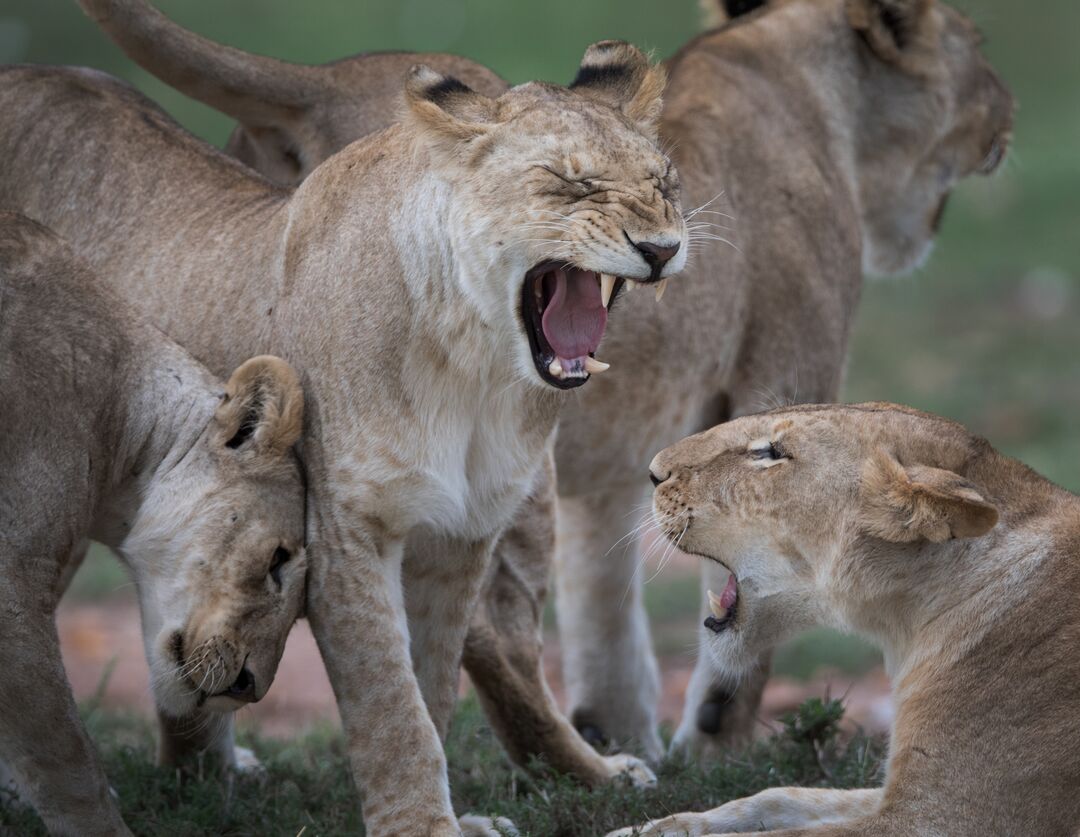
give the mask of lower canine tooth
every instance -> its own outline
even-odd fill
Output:
[[[563,369],[560,362],[557,358],[552,360],[548,368],[549,373],[554,377],[561,378],[563,374]]]
[[[667,287],[668,279],[666,278],[660,281],[655,287],[655,301],[659,303]]]
[[[598,360],[592,357],[586,357],[584,364],[586,372],[593,374],[603,372],[610,368],[610,364]]]
[[[608,274],[600,274],[600,281],[603,307],[607,308],[609,304],[615,285],[615,276]]]
[[[719,620],[723,620],[727,615],[727,609],[722,606],[721,602],[721,598],[708,589],[707,593],[710,610],[714,617]]]

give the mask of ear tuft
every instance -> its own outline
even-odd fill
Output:
[[[863,37],[874,52],[883,60],[898,64],[904,63],[905,56],[928,31],[930,24],[930,12],[935,0],[847,0],[846,5],[847,18],[852,28]]]
[[[467,140],[488,132],[494,119],[494,101],[474,91],[456,78],[439,73],[425,65],[415,65],[408,72],[405,85],[405,96],[411,113],[420,124],[444,136],[460,140]]]
[[[662,107],[662,95],[667,82],[666,72],[662,66],[650,64],[649,58],[636,47],[626,42],[610,40],[596,43],[587,48],[575,79],[570,85],[570,89],[589,95],[619,109],[649,135],[655,137]]]
[[[215,420],[219,425],[225,447],[240,451],[249,450],[272,456],[283,456],[298,440],[302,431],[304,398],[298,375],[292,367],[282,359],[272,356],[259,356],[246,361],[231,376],[226,386],[226,395],[215,414]]]
[[[921,465],[906,468],[885,451],[879,450],[868,462],[863,470],[861,492],[861,523],[868,535],[893,542],[902,543],[925,539],[935,543],[955,538],[973,538],[988,533],[998,522],[998,510],[983,497],[973,485],[954,472]]]

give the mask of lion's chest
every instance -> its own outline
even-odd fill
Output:
[[[531,489],[549,439],[554,430],[554,416],[536,416],[520,409],[521,405],[493,405],[479,401],[474,405],[459,405],[460,409],[441,411],[389,444],[379,444],[350,471],[364,479],[355,481],[361,488],[359,497],[365,514],[377,517],[390,530],[402,536],[419,526],[444,535],[475,540],[494,536],[509,525],[519,505]]]

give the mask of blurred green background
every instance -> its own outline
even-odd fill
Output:
[[[1080,54],[1075,44],[1080,28],[1080,4],[1073,0],[1042,0],[1038,5],[1007,0],[960,0],[955,5],[971,15],[987,36],[986,53],[1019,101],[1013,151],[998,176],[964,182],[951,204],[936,251],[926,267],[911,277],[867,283],[855,334],[845,395],[847,400],[891,399],[956,418],[1066,487],[1080,489]],[[602,38],[625,38],[666,57],[701,29],[697,0],[548,0],[542,3],[492,0],[160,0],[159,7],[176,21],[215,40],[294,61],[320,63],[365,50],[440,50],[461,53],[487,64],[513,83],[535,78],[565,83],[572,77],[586,44]],[[231,127],[227,119],[179,95],[135,67],[67,0],[4,0],[0,9],[0,60],[84,64],[106,70],[132,81],[194,132],[220,145]],[[649,586],[648,599],[658,623],[660,644],[686,652],[692,643],[694,580],[667,572]],[[84,595],[114,589],[123,580],[99,558],[79,580]],[[803,673],[808,653],[804,645],[780,659],[780,668]],[[857,647],[839,661],[865,659]],[[816,646],[846,647],[830,641]]]

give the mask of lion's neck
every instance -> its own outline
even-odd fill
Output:
[[[191,450],[204,432],[220,402],[221,384],[179,347],[148,329],[140,329],[144,345],[135,348],[125,369],[116,370],[115,378],[124,389],[116,398],[119,409],[114,412],[109,430],[112,455],[104,500],[93,537],[111,548],[117,549],[129,533],[150,484],[179,463]]]

